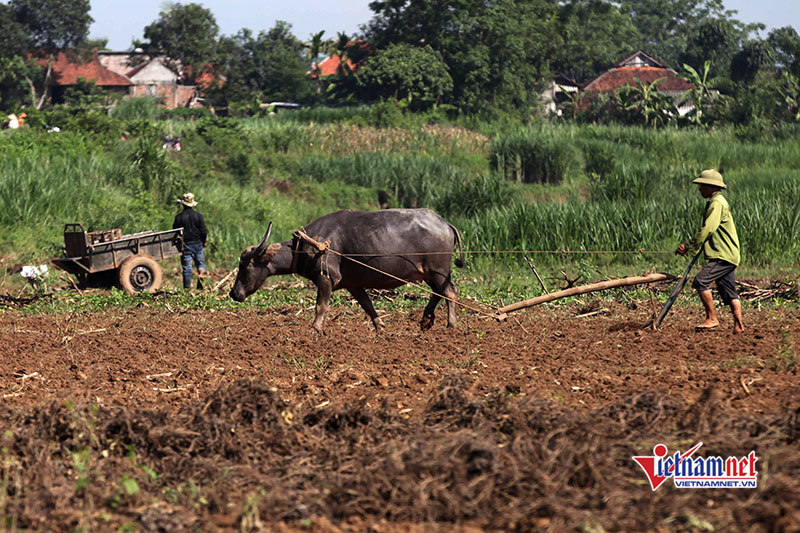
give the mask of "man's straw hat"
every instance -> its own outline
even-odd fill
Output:
[[[718,171],[711,169],[705,170],[699,175],[699,177],[693,180],[693,183],[698,184],[704,184],[718,187],[722,189],[726,189],[726,185],[724,183],[722,175]]]
[[[176,201],[188,207],[194,207],[198,204],[193,193],[185,193],[182,198]]]

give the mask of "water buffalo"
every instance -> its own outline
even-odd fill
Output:
[[[460,267],[464,265],[464,257],[460,235],[456,228],[429,209],[390,209],[372,212],[345,210],[325,215],[304,227],[305,234],[321,243],[328,242],[330,250],[321,251],[304,239],[298,237],[279,243],[268,244],[271,224],[260,244],[246,249],[241,255],[238,274],[229,296],[240,303],[258,289],[269,276],[296,273],[312,281],[318,288],[313,328],[321,333],[332,290],[347,289],[371,319],[377,331],[384,326],[377,314],[365,288],[387,289],[402,286],[404,282],[366,267],[339,255],[335,251],[406,281],[425,281],[435,291],[424,310],[421,326],[424,331],[434,324],[434,310],[443,295],[453,300],[447,300],[449,328],[455,326],[457,289],[451,278],[451,261],[454,245],[458,244],[460,256],[454,263]]]

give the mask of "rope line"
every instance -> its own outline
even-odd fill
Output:
[[[466,250],[462,252],[453,251],[431,252],[384,253],[338,253],[344,257],[394,257],[411,256],[434,255],[458,255],[459,253],[468,254],[552,254],[556,255],[569,254],[673,254],[675,251],[658,250],[654,251],[636,250],[493,250]],[[302,252],[292,251],[296,253]]]
[[[438,293],[420,282],[406,280],[356,259],[354,257],[396,257],[426,255],[453,255],[456,251],[439,252],[382,253],[378,254],[342,253],[330,247],[329,240],[322,243],[307,235],[303,229],[293,232],[294,236],[310,243],[323,253],[329,252],[405,284],[415,285],[422,290],[457,305],[459,304],[468,309],[487,317],[497,319],[497,315],[488,313],[476,307],[464,303],[463,299],[459,301]],[[674,253],[670,251],[646,251],[642,249],[636,250],[609,251],[605,250],[568,250],[508,250],[486,251],[460,251],[464,254],[499,254],[503,253],[514,254],[557,254],[561,255],[581,253],[586,254],[659,254]],[[501,307],[469,298],[469,301],[500,311]],[[323,255],[323,269],[326,270],[327,264],[326,259]],[[293,254],[304,253],[299,250],[292,249]]]

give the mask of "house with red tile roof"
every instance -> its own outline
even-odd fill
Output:
[[[129,79],[110,70],[101,65],[96,56],[89,58],[84,58],[77,56],[71,56],[61,51],[55,58],[52,65],[52,70],[49,82],[51,96],[54,102],[63,101],[64,92],[68,87],[77,83],[79,78],[87,80],[94,80],[95,85],[107,90],[118,93],[127,94],[129,87],[133,84]],[[38,63],[43,67],[47,67],[48,59],[42,58]]]
[[[315,77],[318,75],[323,78],[327,76],[331,76],[355,71],[356,65],[348,58],[344,63],[347,69],[343,66],[342,57],[336,54],[332,54],[316,64],[318,71],[316,73],[312,67],[311,76]]]
[[[582,89],[586,91],[613,92],[625,86],[636,86],[635,77],[644,83],[649,84],[662,77],[667,78],[658,87],[659,92],[675,96],[681,95],[694,87],[691,83],[684,79],[679,77],[677,72],[640,50],[628,56],[608,70],[584,85]]]
[[[348,75],[355,72],[372,53],[372,48],[370,44],[364,41],[347,42],[347,48],[354,57],[346,57],[344,61],[342,55],[335,53],[330,54],[319,62],[314,62],[311,69],[307,72],[307,76],[313,79],[323,79],[329,76],[342,75]]]
[[[166,108],[171,109],[181,107],[198,107],[198,91],[196,86],[179,84],[180,75],[171,68],[167,58],[161,56],[153,57],[140,51],[98,51],[98,60],[108,68],[128,78],[133,83],[128,92],[130,97],[143,97],[148,96],[158,98]]]
[[[197,106],[198,92],[196,86],[179,85],[179,75],[167,66],[165,58],[159,57],[151,57],[138,51],[96,51],[89,59],[70,54],[60,53],[55,59],[49,84],[53,101],[57,103],[63,101],[64,93],[69,86],[76,84],[80,77],[106,90],[123,94],[126,97],[136,97],[151,96],[159,98],[164,106],[168,108]],[[42,59],[40,63],[45,67],[48,60]]]
[[[549,99],[547,94],[543,95],[544,103],[547,108],[555,111],[559,98],[558,92],[573,93],[580,92],[590,99],[602,93],[612,93],[626,86],[637,86],[636,78],[644,83],[649,84],[661,78],[666,78],[656,87],[659,92],[673,97],[680,115],[684,115],[694,108],[685,96],[686,92],[692,90],[695,86],[683,78],[679,77],[676,71],[642,50],[638,50],[626,57],[603,73],[583,84],[565,83],[563,77],[558,77],[554,80]]]

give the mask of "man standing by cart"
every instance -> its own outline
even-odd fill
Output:
[[[734,319],[733,334],[740,333],[744,330],[739,296],[736,290],[734,272],[740,262],[740,244],[729,205],[722,193],[726,186],[720,173],[715,170],[705,170],[692,182],[698,185],[700,194],[708,200],[705,210],[703,226],[689,245],[681,244],[676,250],[676,254],[696,253],[702,248],[708,262],[695,277],[692,287],[696,289],[703,304],[706,315],[705,321],[697,326],[697,330],[707,330],[719,326],[719,321],[715,311],[710,284],[715,281],[723,302],[730,307]]]
[[[189,192],[184,194],[182,198],[177,201],[184,206],[182,212],[175,216],[172,229],[183,228],[183,234],[184,246],[182,251],[183,285],[185,289],[190,289],[193,264],[197,267],[198,280],[197,288],[202,290],[202,282],[206,272],[204,253],[206,243],[207,233],[203,215],[194,209],[197,205],[194,194]]]

